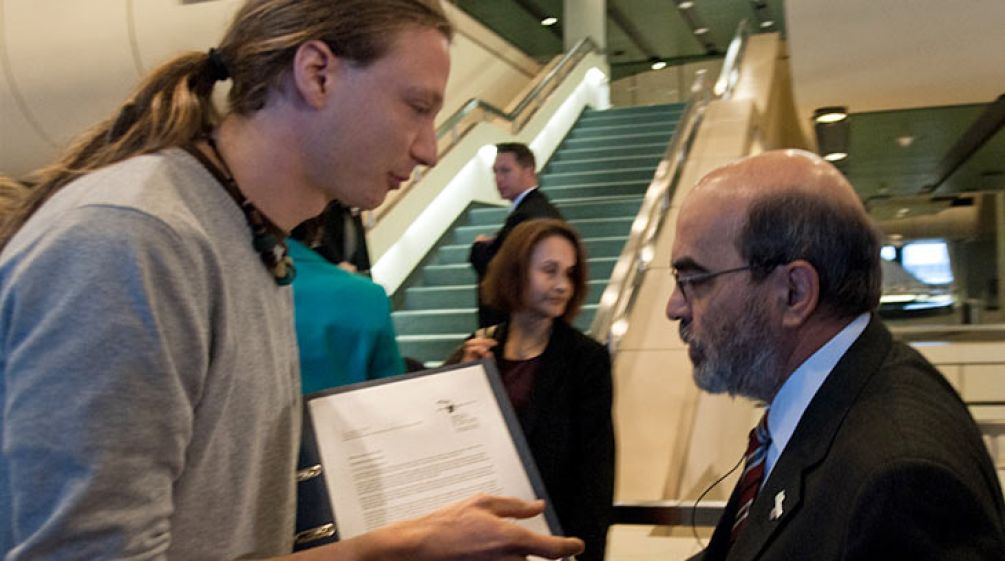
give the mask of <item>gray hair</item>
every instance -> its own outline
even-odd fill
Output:
[[[752,267],[754,281],[761,281],[777,266],[801,259],[811,263],[820,277],[820,307],[839,317],[849,317],[873,310],[878,306],[881,292],[880,235],[862,209],[830,200],[825,196],[792,190],[787,192],[767,194],[752,201],[745,224],[737,238],[737,250]]]

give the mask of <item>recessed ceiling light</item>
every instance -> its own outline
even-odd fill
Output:
[[[678,8],[685,10],[692,8],[694,6],[694,2],[690,1],[683,1],[678,4]]]
[[[896,141],[901,148],[906,148],[912,145],[912,144],[915,139],[915,137],[911,135],[904,135],[896,137]]]
[[[829,153],[823,156],[824,159],[830,162],[834,162],[846,159],[848,156],[848,154],[844,152],[832,152],[834,153]]]
[[[817,123],[833,123],[841,121],[847,118],[848,114],[846,108],[842,107],[826,107],[817,109],[814,113],[813,120]]]
[[[542,26],[551,26],[557,23],[558,19],[554,17],[547,17],[543,19],[540,22]]]
[[[766,20],[762,22],[761,21],[760,26],[762,28],[768,28],[774,25],[774,21],[770,20]]]
[[[708,33],[709,29],[706,27],[701,27],[694,30],[694,34],[697,35],[703,35],[707,33]]]
[[[668,64],[664,61],[658,61],[653,63],[652,64],[651,66],[652,70],[659,70],[665,68]]]

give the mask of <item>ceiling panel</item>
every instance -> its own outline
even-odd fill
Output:
[[[493,31],[533,58],[544,61],[563,51],[563,43],[561,29],[561,8],[562,0],[455,0],[454,4]],[[554,14],[560,20],[559,25],[548,27],[541,25],[538,15]]]
[[[653,57],[672,64],[710,57],[710,52],[695,36],[677,5],[684,0],[607,0],[608,10],[606,46],[614,80],[647,69]],[[531,56],[543,61],[562,52],[563,0],[456,0],[455,4]],[[783,0],[756,0],[762,7],[759,11],[751,0],[693,0],[694,5],[690,10],[696,20],[710,29],[707,35],[714,45],[713,56],[722,56],[740,21],[748,18],[754,31],[785,31]],[[542,27],[539,16],[554,15],[560,19],[554,27]],[[772,15],[775,25],[761,29],[758,12]],[[610,17],[613,11],[617,17]]]
[[[651,56],[663,59],[704,54],[704,50],[695,38],[681,16],[674,3],[667,0],[608,0],[610,6],[620,11],[631,23],[643,41],[652,46],[654,53],[643,53],[637,50],[633,52],[629,50],[623,55],[619,53],[618,45],[611,42],[613,33],[620,31],[619,27],[609,19],[608,24],[608,47],[609,59],[612,66],[627,63],[648,61]]]
[[[939,187],[934,194],[938,196],[948,193],[956,193],[970,191],[1005,191],[1005,128],[1001,129]]]
[[[864,200],[917,196],[926,194],[926,187],[935,183],[939,163],[945,155],[982,113],[989,104],[968,104],[963,105],[887,111],[852,113],[849,117],[849,158],[840,165]],[[1000,131],[934,192],[937,197],[966,192],[1002,189],[1005,182],[1005,132]]]

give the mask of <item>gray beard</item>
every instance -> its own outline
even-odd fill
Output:
[[[682,340],[690,345],[693,353],[693,379],[699,388],[712,394],[727,393],[732,396],[738,395],[769,403],[782,380],[781,362],[778,350],[779,339],[765,321],[766,313],[760,300],[752,298],[745,305],[740,316],[735,320],[719,320],[710,325],[704,337],[697,339],[692,335],[689,324],[681,322],[680,333]]]

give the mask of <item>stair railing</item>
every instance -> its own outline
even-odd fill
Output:
[[[518,133],[549,97],[587,54],[600,50],[591,38],[585,37],[557,61],[548,65],[548,69],[531,90],[518,103],[511,111],[506,111],[479,98],[472,98],[456,111],[436,129],[438,149],[441,158],[450,150],[478,123],[494,121],[500,124],[514,134]],[[405,184],[395,198],[372,212],[367,225],[371,227],[392,209],[407,193],[410,188],[423,179],[424,167],[415,171],[409,182]]]
[[[741,60],[750,33],[747,20],[742,20],[739,24],[727,51],[721,71],[714,86],[710,86],[705,72],[699,71],[691,88],[687,105],[674,134],[649,186],[639,211],[632,225],[630,236],[613,270],[610,281],[601,298],[590,332],[595,339],[608,345],[612,357],[617,353],[621,339],[628,331],[628,320],[639,292],[639,288],[655,255],[655,243],[669,210],[671,201],[679,185],[681,176],[709,102],[716,99],[727,99],[731,97],[738,80]]]

